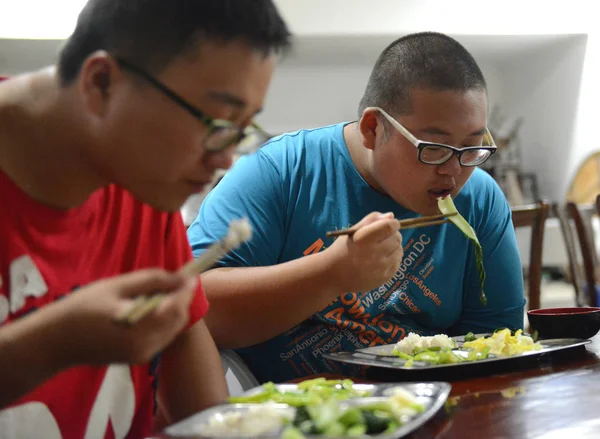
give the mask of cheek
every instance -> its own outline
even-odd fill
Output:
[[[194,165],[200,154],[199,139],[189,134],[189,128],[183,129],[175,124],[166,123],[166,121],[158,123],[147,123],[143,121],[136,122],[132,120],[121,128],[120,137],[124,139],[121,150],[118,155],[123,165],[130,169],[130,172],[142,181],[161,180],[166,182],[180,178],[185,169]]]
[[[463,166],[461,173],[456,177],[456,182],[459,189],[462,188],[467,181],[473,173],[475,171],[475,167],[464,168]]]
[[[424,165],[418,161],[414,148],[410,149],[404,147],[404,145],[391,145],[391,147],[381,149],[380,154],[375,151],[374,159],[376,166],[376,172],[382,182],[386,186],[390,186],[390,190],[398,190],[401,188],[412,188],[420,185],[424,177],[429,169],[423,168]]]

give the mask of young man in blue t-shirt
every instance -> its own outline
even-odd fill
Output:
[[[472,56],[454,39],[434,32],[404,36],[388,46],[378,58],[359,106],[359,121],[285,134],[272,140],[253,155],[241,159],[208,196],[188,234],[196,255],[225,233],[230,219],[247,216],[255,229],[252,241],[223,259],[220,267],[208,272],[202,279],[212,307],[206,320],[219,347],[236,349],[260,381],[283,381],[320,372],[355,373],[351,366],[324,360],[322,353],[396,342],[410,332],[454,335],[493,330],[499,327],[522,328],[524,299],[521,267],[509,207],[500,189],[489,175],[476,168],[495,151],[487,127],[487,93],[484,77]],[[452,223],[397,232],[394,220],[438,213],[437,197],[452,196],[459,211],[475,229],[483,248],[486,281],[487,307],[479,301],[480,287],[472,245]],[[351,237],[327,238],[326,232],[362,222],[363,227]]]

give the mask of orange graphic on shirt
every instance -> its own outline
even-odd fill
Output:
[[[382,320],[383,314],[374,317],[365,310],[376,302],[392,300],[398,300],[413,313],[420,313],[421,311],[407,291],[410,282],[416,286],[420,292],[438,307],[442,303],[438,295],[430,290],[422,281],[433,271],[433,257],[425,264],[426,270],[420,274],[420,278],[410,271],[424,263],[427,254],[425,250],[432,240],[427,235],[423,234],[416,237],[411,237],[404,245],[405,256],[399,269],[395,276],[379,289],[362,293],[347,293],[329,303],[324,309],[330,308],[340,301],[342,305],[326,312],[324,318],[341,329],[348,329],[358,334],[359,341],[367,345],[372,346],[397,340],[405,335],[405,329],[386,320]],[[323,239],[319,238],[302,253],[308,255],[318,253],[326,248]]]
[[[324,317],[333,324],[341,329],[349,329],[357,333],[360,341],[365,345],[372,346],[387,344],[404,337],[406,332],[404,328],[383,319],[383,315],[379,315],[373,318],[366,312],[358,294],[353,292],[342,295],[340,300],[344,306],[336,308],[326,313]],[[382,338],[378,333],[385,333],[386,338]]]

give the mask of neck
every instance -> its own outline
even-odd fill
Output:
[[[39,202],[52,207],[67,209],[83,204],[93,192],[105,184],[93,170],[87,155],[90,148],[83,140],[87,138],[81,114],[69,89],[59,87],[54,71],[46,70],[15,78],[0,85],[0,169],[28,195]]]
[[[385,194],[385,192],[378,183],[371,172],[372,166],[372,151],[363,145],[361,135],[358,127],[358,123],[354,122],[345,126],[343,132],[345,141],[355,168],[367,183],[370,186],[377,191]]]

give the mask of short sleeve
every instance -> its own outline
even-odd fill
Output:
[[[165,269],[173,271],[179,270],[182,266],[193,258],[190,246],[187,240],[185,226],[181,214],[177,213],[170,216],[167,225],[165,240],[165,248],[167,253],[165,260]],[[186,330],[203,318],[208,311],[209,304],[200,281],[199,281],[194,298],[190,306],[190,319]]]
[[[285,206],[283,194],[284,183],[272,159],[259,150],[258,152],[241,158],[210,193],[200,207],[199,214],[188,230],[188,236],[194,255],[199,256],[206,248],[226,235],[230,221],[246,217],[253,228],[251,239],[224,257],[220,262],[221,266],[245,267],[274,265],[278,263],[285,236]]]
[[[499,328],[523,329],[525,299],[523,281],[522,266],[515,235],[510,207],[497,184],[489,176],[482,191],[485,196],[478,197],[478,202],[483,208],[479,209],[480,220],[476,232],[483,251],[483,261],[486,274],[484,289],[487,299],[487,306],[482,305],[479,296],[480,292],[479,277],[475,264],[474,253],[471,253],[468,263],[468,272],[465,278],[463,310],[459,322],[452,330],[452,334],[464,334],[468,332],[489,332]]]

